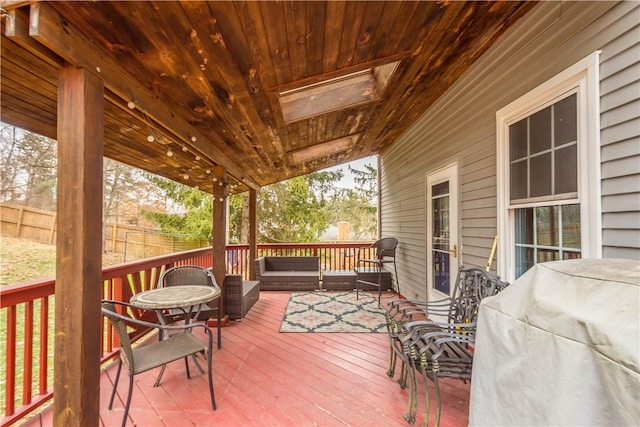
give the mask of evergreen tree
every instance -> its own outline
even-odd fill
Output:
[[[173,234],[188,234],[194,239],[211,239],[212,235],[213,209],[213,199],[211,195],[179,183],[149,174],[148,179],[157,186],[163,190],[165,195],[170,201],[174,202],[176,213],[169,213],[159,212],[142,209],[141,213],[144,217],[157,223],[160,227],[162,232]]]
[[[323,231],[328,227],[331,216],[331,208],[339,195],[334,184],[342,177],[342,172],[316,172],[264,187],[259,194],[258,205],[258,234],[260,242],[313,242],[318,241]]]

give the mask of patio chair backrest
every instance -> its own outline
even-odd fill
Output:
[[[164,287],[184,285],[195,285],[212,286],[218,288],[218,285],[212,271],[204,267],[192,265],[173,266],[165,271],[160,278],[158,287]]]
[[[102,313],[109,321],[116,332],[119,340],[120,350],[120,357],[127,370],[130,375],[135,371],[132,345],[125,320],[127,316],[122,314],[117,313],[115,304],[105,300],[102,304]]]
[[[486,297],[495,295],[506,287],[508,283],[501,280],[496,276],[480,268],[468,268],[460,267],[457,277],[450,305],[448,319],[448,323],[471,323],[476,321],[481,300]]]
[[[376,258],[381,259],[385,257],[395,258],[395,252],[398,244],[398,240],[393,237],[386,237],[379,240],[375,242],[376,250]]]

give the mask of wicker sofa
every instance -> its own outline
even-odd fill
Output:
[[[312,290],[319,289],[319,257],[315,256],[269,256],[256,259],[255,264],[256,277],[260,282],[260,286],[261,290]]]
[[[256,302],[258,301],[260,292],[260,282],[256,280],[254,281],[242,281],[242,275],[236,274],[229,274],[225,276],[225,295],[226,311],[230,319],[235,320],[242,319]]]

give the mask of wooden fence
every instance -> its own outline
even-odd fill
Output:
[[[23,206],[4,203],[0,203],[0,235],[4,236],[22,238],[50,244],[55,244],[57,235],[56,224],[56,213]],[[106,250],[108,252],[125,253],[125,248],[127,233],[143,233],[151,231],[158,231],[140,227],[130,226],[119,224],[107,223]],[[96,233],[101,234],[101,229]]]

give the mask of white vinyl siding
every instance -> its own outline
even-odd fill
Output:
[[[497,231],[496,136],[495,112],[596,50],[602,50],[601,86],[603,111],[621,103],[637,102],[638,94],[627,95],[625,87],[638,81],[639,69],[629,50],[637,49],[638,15],[640,8],[636,2],[613,3],[609,2],[541,2],[528,15],[521,19],[482,57],[403,135],[380,155],[381,194],[380,228],[382,236],[395,236],[400,240],[398,264],[401,286],[404,296],[426,298],[426,174],[453,162],[459,164],[460,213],[459,237],[462,263],[467,266],[485,267]],[[617,227],[638,232],[639,202],[638,183],[640,176],[625,160],[639,164],[638,126],[640,119],[622,116],[601,124],[603,255],[607,257],[617,256],[640,257],[639,246],[619,246],[630,240],[619,235]],[[623,193],[608,180],[622,179]],[[630,171],[622,175],[612,176],[618,166]],[[607,217],[611,213],[621,220],[612,224]],[[613,165],[619,162],[611,173],[605,170],[609,162]],[[495,258],[491,267],[494,272],[501,260]],[[614,76],[619,83],[608,81]]]
[[[640,259],[640,84],[640,18],[640,7],[636,1],[634,9],[627,4],[625,10],[612,17],[611,24],[618,27],[623,26],[628,29],[603,46],[601,58],[601,111],[602,209],[603,213],[602,224],[603,257]]]

